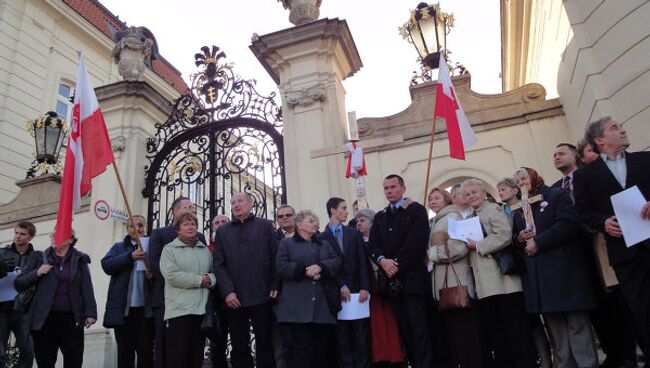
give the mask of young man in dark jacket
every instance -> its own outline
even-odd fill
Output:
[[[4,368],[7,363],[7,346],[10,332],[13,332],[16,339],[16,345],[20,353],[16,368],[32,367],[34,357],[32,339],[30,334],[28,314],[23,311],[14,310],[14,299],[17,293],[12,282],[24,268],[28,258],[33,252],[33,247],[30,242],[36,234],[36,229],[33,223],[26,221],[20,221],[14,229],[14,242],[0,250],[0,263],[4,269],[4,275],[0,280],[0,367]]]
[[[122,242],[115,243],[101,261],[101,266],[105,273],[111,276],[103,322],[104,327],[114,329],[118,353],[118,368],[133,368],[137,353],[137,368],[147,368],[153,366],[153,316],[150,303],[148,288],[144,286],[147,282],[145,274],[143,261],[145,257],[145,250],[139,250],[134,238],[137,233],[141,238],[146,235],[145,217],[136,214],[133,218],[133,223],[129,222],[127,229],[128,234]]]

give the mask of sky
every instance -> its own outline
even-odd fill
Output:
[[[256,79],[258,92],[264,96],[277,91],[277,87],[249,48],[253,33],[261,35],[292,27],[288,19],[289,12],[276,0],[227,1],[223,0],[99,0],[103,5],[130,26],[144,26],[151,30],[158,42],[160,53],[178,69],[187,83],[191,74],[197,71],[193,56],[203,46],[217,45],[227,54],[227,61],[235,64],[235,72],[245,79]],[[346,93],[346,110],[356,112],[357,118],[386,116],[401,112],[410,104],[409,85],[413,71],[419,70],[416,49],[399,35],[397,28],[408,20],[410,9],[417,7],[418,1],[390,0],[322,0],[320,18],[337,18],[346,20],[364,65],[357,73],[343,82]],[[440,0],[442,11],[455,13],[455,26],[446,39],[452,63],[459,62],[466,66],[472,75],[471,87],[474,91],[482,93],[501,93],[501,81],[499,0]]]

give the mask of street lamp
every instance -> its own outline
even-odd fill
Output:
[[[59,154],[67,131],[67,126],[65,120],[58,116],[56,112],[50,111],[38,119],[27,121],[27,131],[34,137],[36,150],[35,159],[27,173],[27,178],[48,174],[51,168],[55,174],[60,174],[60,167],[58,163]]]
[[[432,5],[424,3],[420,3],[415,10],[412,10],[410,20],[399,28],[401,36],[414,45],[420,57],[422,64],[432,70],[438,68],[440,53],[442,50],[446,50],[446,37],[454,23],[454,19],[453,14],[448,14],[440,11],[439,4]]]

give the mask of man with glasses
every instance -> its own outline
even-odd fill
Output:
[[[149,250],[147,255],[148,265],[153,275],[150,295],[151,299],[151,303],[154,319],[154,340],[155,344],[154,367],[159,368],[165,367],[164,362],[164,302],[164,289],[165,281],[160,270],[160,259],[163,247],[174,240],[178,236],[173,224],[165,227],[154,229],[151,234],[149,244]],[[189,198],[181,196],[174,200],[172,204],[172,214],[174,218],[189,212],[196,213],[196,208]],[[198,231],[198,239],[204,244],[208,244],[203,234]]]
[[[282,204],[278,209],[276,213],[276,221],[279,227],[276,231],[276,237],[278,241],[286,237],[292,237],[295,231],[294,219],[295,213],[294,208],[287,204]]]

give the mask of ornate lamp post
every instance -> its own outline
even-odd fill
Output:
[[[59,117],[56,112],[50,111],[41,117],[27,122],[27,131],[34,137],[36,149],[35,159],[27,173],[27,178],[34,177],[52,172],[60,176],[60,166],[58,161],[61,148],[68,129],[65,120]]]
[[[415,10],[411,10],[411,16],[408,22],[399,28],[401,36],[406,39],[415,46],[420,58],[421,63],[427,68],[431,70],[438,68],[440,53],[444,48],[446,53],[446,36],[454,24],[454,19],[453,14],[448,14],[441,11],[439,4],[431,5],[424,3],[420,3]]]

